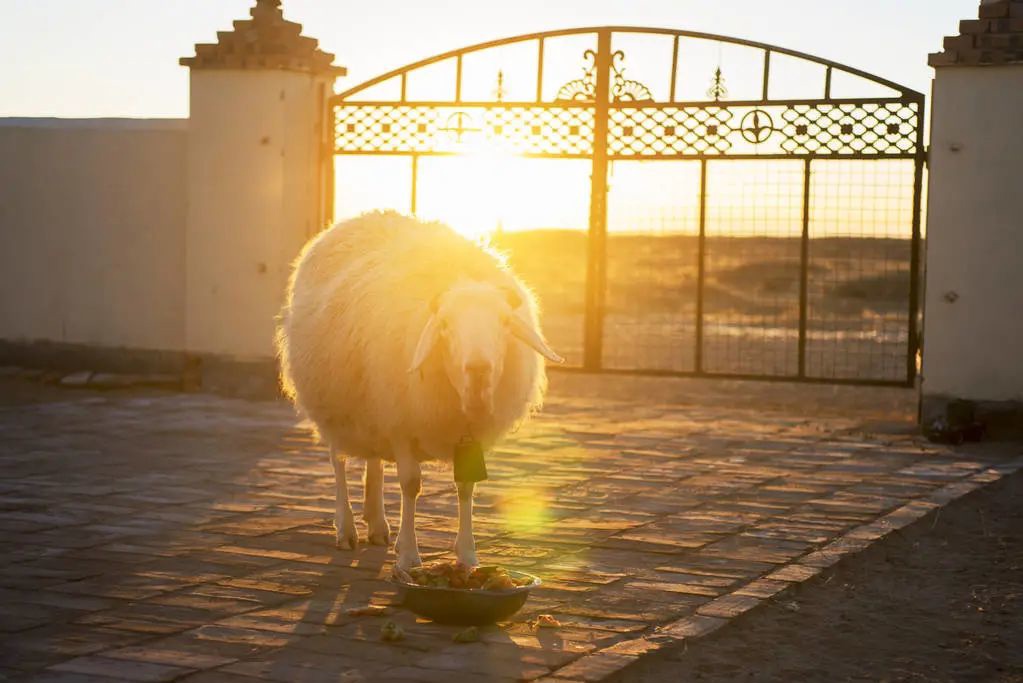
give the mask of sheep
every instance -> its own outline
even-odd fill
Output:
[[[401,490],[401,515],[395,546],[397,572],[421,565],[415,530],[415,504],[421,489],[421,460],[451,461],[457,444],[473,438],[485,450],[541,407],[547,383],[541,356],[562,363],[539,329],[536,299],[498,255],[437,222],[425,222],[393,212],[375,212],[335,225],[310,241],[295,261],[276,335],[282,389],[313,424],[319,437],[328,446],[335,476],[336,501],[335,516],[336,546],[355,550],[359,542],[346,484],[345,463],[348,456],[365,460],[364,516],[370,544],[387,545],[391,538],[383,501],[383,461],[395,462]],[[478,564],[472,528],[472,482],[456,482],[459,521],[453,549],[458,560],[473,567]]]

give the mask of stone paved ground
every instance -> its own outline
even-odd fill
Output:
[[[741,387],[734,397],[682,404],[575,397],[560,391],[541,418],[523,429],[489,460],[490,480],[477,489],[477,535],[481,559],[537,573],[545,582],[512,622],[485,631],[482,644],[453,644],[454,629],[420,621],[396,607],[392,617],[406,629],[407,640],[392,645],[379,641],[380,617],[349,617],[344,610],[369,603],[390,605],[397,596],[386,581],[391,555],[378,547],[343,553],[331,547],[332,477],[326,457],[283,403],[246,401],[194,394],[34,390],[4,379],[0,399],[0,626],[0,669],[9,680],[64,681],[412,681],[599,680],[651,652],[711,631],[885,535],[1023,464],[1017,447],[995,445],[966,454],[915,439],[904,423],[861,428],[859,417],[793,418],[794,410],[767,410]],[[455,501],[449,472],[428,470],[419,515],[423,558],[444,556],[453,539]],[[563,628],[531,632],[525,621],[541,612],[554,614]],[[397,484],[388,468],[388,510],[396,527]]]

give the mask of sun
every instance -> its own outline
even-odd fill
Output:
[[[471,146],[465,146],[460,154],[420,160],[418,215],[422,218],[440,220],[467,237],[477,240],[502,231],[517,231],[557,226],[584,227],[588,200],[588,170],[570,160],[529,158],[501,148],[492,142],[485,140]]]

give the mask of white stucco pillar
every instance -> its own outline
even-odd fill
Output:
[[[946,51],[930,57],[936,72],[933,88],[926,246],[926,289],[923,364],[923,417],[925,424],[945,414],[949,402],[961,398],[992,410],[1018,411],[1023,401],[1023,146],[1023,0],[1000,0],[982,5],[979,19],[961,22],[962,34],[945,40]]]
[[[328,135],[327,100],[332,93],[334,79],[344,71],[332,65],[333,56],[316,48],[317,41],[300,36],[301,26],[284,20],[277,0],[258,0],[251,20],[235,21],[233,31],[218,33],[218,44],[196,45],[196,56],[180,60],[191,69],[188,144],[188,203],[186,241],[186,348],[192,354],[254,360],[272,357],[274,321],[280,307],[290,264],[306,240],[325,225],[325,193],[321,153]]]

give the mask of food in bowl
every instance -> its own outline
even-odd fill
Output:
[[[534,580],[530,577],[513,577],[503,568],[496,566],[487,566],[471,567],[459,562],[440,562],[414,568],[407,571],[412,583],[419,586],[441,588],[450,588],[472,590],[505,591],[532,584]]]

